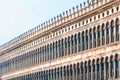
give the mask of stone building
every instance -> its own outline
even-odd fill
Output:
[[[34,28],[24,33],[5,44],[0,46],[0,80],[120,80],[120,25],[120,0],[94,0],[90,1],[88,0],[88,1],[74,7],[53,18]]]

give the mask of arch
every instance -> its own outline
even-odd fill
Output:
[[[86,48],[85,48],[87,51],[88,47],[88,35],[89,37],[88,33],[88,29],[86,29],[85,34],[85,44]]]
[[[102,27],[102,45],[106,44],[105,43],[105,26],[103,22]]]
[[[106,44],[110,43],[109,42],[109,33],[110,35],[109,29],[110,25],[109,27],[109,22],[107,22],[106,25]]]
[[[111,24],[110,22],[111,27],[114,27],[114,23],[115,25],[114,20],[111,20]]]
[[[115,78],[118,78],[120,72],[119,71],[119,58],[118,60],[119,56],[118,54],[115,54]]]
[[[100,25],[98,25],[97,28],[97,45],[99,48],[100,45],[100,41],[101,43],[100,39],[101,41],[100,36]]]
[[[120,25],[119,24],[119,18],[116,18],[115,23],[116,26]]]
[[[97,47],[96,46],[96,27],[94,27],[93,30],[93,48]]]
[[[85,42],[84,44],[85,40],[84,42],[85,37],[84,39],[85,35],[84,31],[82,31],[82,44],[81,48],[82,46],[82,51],[84,51],[85,47]]]
[[[89,31],[90,40],[89,43],[89,48],[91,49],[93,44],[92,43],[92,39],[93,41],[92,36],[92,28],[90,28]]]

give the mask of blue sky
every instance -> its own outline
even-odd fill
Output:
[[[55,16],[59,15],[59,14],[64,12],[64,11],[68,10],[74,6],[79,5],[85,1],[87,0],[0,0],[0,45],[1,45],[9,41],[15,37],[25,32],[34,27],[35,27],[40,24],[54,17]]]

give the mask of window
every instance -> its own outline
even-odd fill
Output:
[[[107,15],[109,15],[109,11],[107,11]]]
[[[84,21],[83,20],[82,25],[84,25]]]
[[[104,13],[102,13],[102,17],[104,17]]]
[[[95,15],[94,20],[96,20],[96,16]]]
[[[79,23],[79,28],[81,25],[81,23]]]
[[[65,28],[65,32],[67,32],[67,28]]]
[[[92,18],[90,18],[90,22],[92,22]]]
[[[74,28],[72,25],[72,30]]]
[[[64,33],[64,29],[63,28],[62,33]]]
[[[86,20],[86,23],[88,23],[88,20]]]
[[[100,19],[100,15],[98,15],[98,19]]]
[[[114,13],[114,9],[112,9],[112,13]]]
[[[67,29],[70,30],[70,27]]]
[[[119,7],[117,7],[116,10],[119,11]]]
[[[77,24],[76,23],[75,28],[77,28]]]
[[[59,34],[61,34],[61,31],[59,31]]]

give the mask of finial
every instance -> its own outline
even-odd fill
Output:
[[[66,14],[68,17],[68,11],[66,9]]]
[[[89,0],[87,0],[87,3],[89,7]]]
[[[69,13],[71,14],[71,9],[69,9]]]
[[[75,12],[75,8],[73,6],[72,10],[73,8],[73,12]]]
[[[80,7],[82,10],[82,4],[80,2]]]
[[[84,9],[86,5],[86,4],[84,1]]]
[[[54,17],[54,22],[56,22],[56,17]]]
[[[76,7],[76,8],[78,12],[78,4]]]

